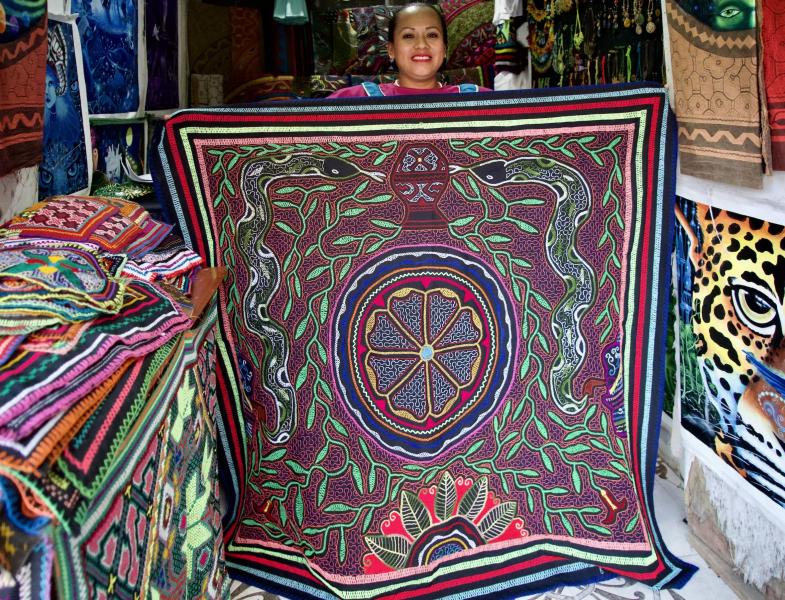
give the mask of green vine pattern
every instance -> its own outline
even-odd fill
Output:
[[[367,159],[373,156],[372,166],[377,166],[389,158],[397,149],[399,143],[390,141],[373,148],[363,144],[355,144],[352,148],[333,142],[325,145],[301,143],[295,144],[268,144],[261,146],[242,146],[223,149],[209,149],[206,154],[216,157],[215,162],[211,168],[211,174],[216,177],[214,184],[215,190],[212,202],[214,210],[222,205],[226,205],[226,214],[221,220],[219,226],[218,244],[223,262],[230,274],[234,272],[237,264],[234,247],[229,241],[234,238],[237,223],[229,211],[231,200],[237,197],[237,191],[234,183],[238,178],[235,168],[238,164],[243,165],[248,159],[280,156],[298,152],[310,152],[343,158]],[[235,333],[240,344],[245,347],[256,369],[260,368],[260,361],[249,344],[245,343],[241,311],[237,309],[242,303],[240,292],[232,281],[227,293],[227,311],[231,317]]]
[[[521,339],[525,341],[524,358],[518,376],[531,376],[521,401],[515,407],[509,402],[493,420],[494,440],[477,440],[464,452],[439,465],[404,464],[399,472],[376,458],[362,437],[351,439],[347,430],[331,413],[332,393],[322,374],[328,363],[327,350],[317,337],[328,316],[328,293],[347,275],[357,257],[375,252],[401,234],[402,225],[379,219],[370,220],[376,228],[363,235],[343,235],[331,243],[346,250],[329,256],[322,251],[323,240],[345,220],[365,214],[368,205],[388,202],[392,195],[363,196],[370,181],[362,181],[333,207],[323,203],[325,226],[316,241],[302,251],[299,243],[322,196],[337,189],[331,183],[310,187],[292,185],[277,189],[273,205],[295,212],[299,226],[278,222],[274,225],[293,237],[292,249],[282,262],[288,296],[283,317],[288,318],[295,298],[302,298],[302,284],[297,273],[306,258],[318,251],[323,262],[305,275],[306,282],[324,278],[324,285],[307,300],[307,311],[294,327],[294,340],[307,335],[305,361],[295,377],[295,388],[300,391],[310,377],[312,398],[305,421],[307,431],[317,426],[326,443],[307,466],[286,457],[287,449],[269,444],[258,431],[250,459],[247,485],[277,510],[277,520],[244,519],[244,525],[263,528],[271,539],[300,549],[306,557],[321,557],[337,545],[340,563],[347,557],[346,534],[360,524],[363,535],[369,532],[376,511],[390,508],[406,484],[427,485],[457,464],[477,475],[496,475],[505,493],[522,492],[529,515],[534,514],[536,504],[543,508],[543,527],[552,533],[556,522],[571,536],[578,525],[601,536],[611,536],[611,530],[595,522],[604,509],[597,506],[559,507],[558,498],[583,491],[586,484],[598,493],[610,482],[630,478],[624,444],[612,431],[605,413],[598,414],[597,406],[590,406],[579,422],[570,424],[552,410],[547,413],[550,420],[565,432],[562,442],[554,441],[537,413],[533,385],[546,395],[541,352],[551,352],[535,304],[548,311],[552,307],[523,274],[532,266],[503,247],[513,240],[502,234],[482,235],[483,225],[510,224],[525,234],[538,234],[536,227],[510,214],[516,206],[535,207],[544,203],[538,199],[507,200],[493,188],[483,189],[504,207],[501,215],[492,214],[474,177],[468,177],[466,186],[454,177],[451,186],[469,202],[482,205],[482,216],[464,216],[447,223],[452,236],[474,252],[487,251],[500,274],[507,279],[522,309]],[[620,198],[613,189],[613,182],[622,183],[616,138],[602,147],[592,147],[593,135],[561,141],[558,136],[533,140],[450,140],[451,149],[479,159],[479,150],[506,157],[512,152],[541,156],[541,149],[573,159],[578,149],[604,168],[607,155],[612,161],[603,206],[613,203],[599,244],[610,248],[601,285],[611,287],[610,299],[596,321],[606,323],[601,339],[606,340],[612,329],[613,315],[618,315],[617,282],[608,272],[610,265],[621,266],[612,226],[623,227]],[[219,158],[212,172],[223,174],[215,204],[226,201],[225,191],[234,194],[228,173],[239,159],[306,150],[333,153],[341,157],[366,156],[375,150],[356,144],[357,152],[334,143],[329,149],[314,144],[241,147],[239,151],[214,151]],[[325,505],[329,481],[349,477],[357,493],[368,500],[359,507],[336,501]],[[315,487],[317,508],[336,517],[335,522],[323,526],[302,528],[305,516],[304,492]],[[554,473],[559,463],[570,471],[572,488],[542,485],[539,480],[547,473]],[[538,455],[543,469],[521,469],[504,466],[521,451]],[[583,456],[593,448],[609,455],[608,469],[594,469]],[[372,164],[381,165],[396,149],[386,143]],[[282,460],[291,474],[282,474],[272,466]],[[637,514],[625,526],[628,533],[637,526]],[[361,456],[352,451],[353,441],[359,446]],[[234,260],[231,250],[225,254],[226,261]]]

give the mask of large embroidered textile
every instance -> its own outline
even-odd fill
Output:
[[[683,425],[753,486],[779,505],[785,506],[785,388],[782,375],[785,364],[785,348],[783,344],[782,299],[785,288],[785,272],[781,267],[785,258],[785,227],[679,198],[678,211],[680,225],[677,234],[678,285],[680,328],[681,415]]]
[[[785,0],[768,0],[762,3],[761,37],[762,41],[762,58],[771,145],[772,168],[776,170],[785,170],[785,41]]]
[[[757,35],[755,25],[754,3],[740,3],[746,10],[735,8],[724,11],[707,10],[710,3],[689,3],[684,0],[667,0],[665,5],[669,28],[676,117],[679,125],[679,147],[680,169],[682,173],[720,182],[754,188],[762,188],[763,164],[758,79]],[[689,6],[694,13],[689,13],[685,6]]]
[[[563,582],[597,579],[612,571],[659,586],[680,584],[691,570],[664,547],[652,515],[652,489],[661,400],[672,213],[674,134],[663,89],[632,85],[607,92],[511,93],[372,99],[360,102],[318,101],[244,109],[185,110],[168,120],[154,176],[170,196],[187,242],[211,265],[227,266],[229,275],[220,291],[217,387],[228,512],[225,521],[227,564],[234,575],[293,596],[354,598],[512,596]]]

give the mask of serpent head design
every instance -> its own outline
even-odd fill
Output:
[[[268,201],[268,191],[272,183],[283,178],[315,178],[343,180],[363,174],[376,181],[383,181],[384,173],[372,171],[362,171],[355,165],[338,157],[301,153],[294,153],[254,160],[244,166],[240,180],[246,203],[245,213],[236,226],[238,246],[249,269],[250,282],[242,297],[247,329],[257,336],[264,348],[264,353],[259,371],[263,387],[275,401],[275,423],[269,430],[263,423],[262,430],[272,443],[284,443],[289,439],[296,426],[296,401],[295,390],[288,378],[288,336],[281,326],[269,318],[268,303],[281,284],[280,267],[275,255],[265,244],[265,236],[272,219]]]
[[[522,157],[509,160],[495,159],[464,167],[452,167],[451,172],[468,171],[485,184],[496,187],[515,184],[536,183],[549,189],[556,195],[556,201],[546,234],[546,255],[551,266],[565,284],[565,293],[553,311],[551,329],[558,346],[558,352],[551,370],[550,381],[550,392],[556,405],[567,414],[576,414],[586,406],[589,396],[576,397],[573,392],[573,380],[585,360],[586,342],[580,327],[581,319],[596,297],[597,282],[592,268],[584,258],[578,254],[576,242],[579,229],[588,217],[591,200],[589,186],[578,171],[554,159],[542,157]]]

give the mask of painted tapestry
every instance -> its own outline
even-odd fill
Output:
[[[38,200],[49,196],[88,192],[90,184],[90,166],[87,144],[89,139],[84,81],[78,31],[73,20],[59,17],[51,17],[48,24],[48,40],[44,110],[44,144],[42,161],[39,168]]]
[[[763,15],[761,24],[762,56],[767,108],[771,142],[772,168],[776,170],[785,170],[785,41],[785,0],[767,0],[761,3]]]
[[[145,3],[145,32],[147,55],[147,83],[146,106],[147,110],[160,110],[180,107],[179,44],[178,17],[178,0],[154,0]]]
[[[416,99],[391,97],[352,102],[283,103],[256,108],[182,111],[168,120],[154,177],[165,183],[187,243],[213,265],[228,266],[229,275],[220,290],[217,377],[227,564],[234,576],[293,597],[489,597],[512,597],[551,586],[621,574],[658,586],[680,585],[692,570],[665,549],[652,516],[652,490],[662,397],[668,295],[673,206],[674,132],[663,89],[631,86],[602,92],[469,94]]]
[[[143,173],[143,164],[146,147],[146,120],[135,120],[131,121],[94,122],[90,125],[95,169],[105,176],[108,182],[120,182],[126,180],[122,164],[127,163],[129,168],[137,174]]]
[[[758,49],[754,0],[743,0],[739,2],[700,0],[667,0],[665,5],[669,29],[676,118],[679,125],[679,148],[681,173],[734,185],[761,189],[764,168],[762,151],[760,99],[758,87]]]
[[[677,209],[681,225],[677,232],[677,248],[680,332],[682,424],[752,485],[781,506],[785,506],[785,370],[783,338],[783,299],[785,295],[785,227],[680,198]]]
[[[42,149],[44,84],[46,56],[46,0],[0,0],[0,101],[0,177],[21,168],[33,166],[40,162]]]
[[[138,0],[108,0],[97,2],[90,0],[71,0],[71,12],[78,15],[77,21],[82,44],[89,113],[93,115],[128,113],[136,113],[140,108],[140,90],[138,52],[139,45]]]

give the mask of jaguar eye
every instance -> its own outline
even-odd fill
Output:
[[[779,313],[776,300],[772,298],[770,292],[753,285],[736,281],[731,283],[732,301],[737,314],[745,325],[760,335],[771,337],[779,327]]]

